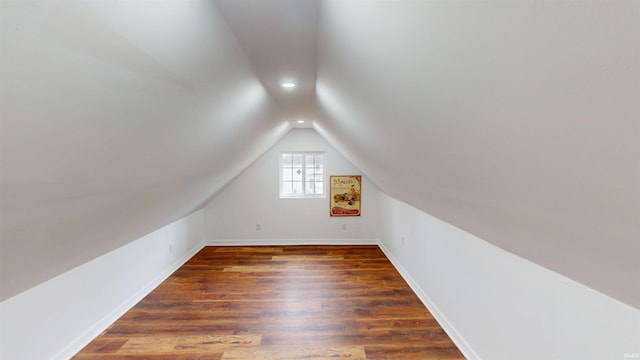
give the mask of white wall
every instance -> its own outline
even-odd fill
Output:
[[[363,175],[362,194],[362,215],[358,217],[329,217],[329,198],[299,199],[279,199],[279,154],[284,151],[326,151],[326,171],[328,175],[339,175],[362,174],[358,170],[312,129],[294,129],[268,151],[238,177],[213,200],[205,209],[205,237],[211,243],[287,243],[376,243],[378,238],[379,210],[378,200],[381,192]],[[256,224],[260,224],[260,230],[256,230]],[[346,224],[346,230],[341,229]]]
[[[202,211],[198,211],[139,239],[69,271],[0,303],[0,358],[17,360],[62,359],[71,357],[179,267],[202,247]]]
[[[381,232],[381,246],[468,358],[473,359],[623,359],[626,353],[636,357],[640,352],[640,311],[508,252],[395,199],[382,195],[381,203],[382,217],[387,219]]]
[[[525,258],[640,309],[639,262],[640,252],[640,186],[640,140],[640,1],[613,0],[603,1],[445,1],[359,1],[327,0],[320,1],[317,85],[319,116],[326,138],[386,193],[515,254]]]
[[[149,1],[55,0],[2,0],[0,15],[0,203],[0,300],[4,300],[141,237],[196,210],[287,132],[289,124],[278,115],[279,107],[255,76],[247,58],[212,1]]]
[[[213,243],[370,243],[379,240],[381,247],[467,357],[471,359],[614,359],[640,353],[640,311],[501,249],[378,191],[374,185],[365,180],[363,187],[363,216],[359,218],[328,218],[328,199],[279,199],[277,183],[278,154],[282,150],[326,151],[328,171],[332,173],[358,173],[355,169],[329,146],[311,129],[293,131],[249,168],[204,209],[5,301],[0,304],[0,359],[64,359],[72,356],[200,249],[204,238]],[[262,225],[262,231],[255,231],[255,222]],[[341,230],[342,223],[347,224],[347,230]]]

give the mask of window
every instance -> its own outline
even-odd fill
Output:
[[[324,169],[325,153],[296,152],[281,153],[280,164],[280,197],[324,197],[324,177],[325,173]]]

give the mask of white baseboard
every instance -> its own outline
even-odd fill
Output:
[[[381,243],[377,244],[408,284],[431,313],[436,320],[466,358],[475,360],[480,358],[448,320],[445,316],[432,301],[426,293],[420,286],[402,266],[399,262],[386,247]]]
[[[400,264],[386,247],[376,239],[249,239],[247,240],[207,240],[192,249],[146,285],[97,323],[86,331],[54,356],[54,360],[64,360],[72,357],[145,297],[205,246],[276,246],[299,245],[378,245],[413,290],[467,359],[480,359],[467,343],[409,274]]]
[[[177,270],[192,257],[205,246],[204,243],[200,243],[172,264],[155,278],[149,282],[133,295],[98,322],[78,337],[55,355],[51,359],[58,360],[64,360],[69,359],[75,355],[123,315],[132,308],[146,296],[150,293],[173,273]]]
[[[209,240],[205,241],[205,246],[276,246],[299,245],[378,245],[378,239],[241,239],[239,240]]]

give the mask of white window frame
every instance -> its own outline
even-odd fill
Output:
[[[327,161],[326,156],[326,152],[322,151],[281,151],[279,154],[279,165],[278,169],[279,173],[279,194],[280,198],[288,199],[321,198],[326,198],[328,189],[327,188],[328,182],[326,166]],[[302,182],[302,193],[296,194],[283,193],[283,187],[284,183],[283,174],[283,170],[284,166],[283,161],[283,154],[300,154],[302,157],[302,172],[301,176]],[[323,155],[323,161],[322,165],[323,173],[322,178],[323,190],[323,194],[306,194],[306,176],[307,170],[305,158],[305,155]]]

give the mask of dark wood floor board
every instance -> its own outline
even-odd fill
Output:
[[[183,266],[79,353],[74,359],[201,359],[205,360],[270,359],[465,359],[457,348],[377,246],[327,246],[316,246],[205,247]]]

